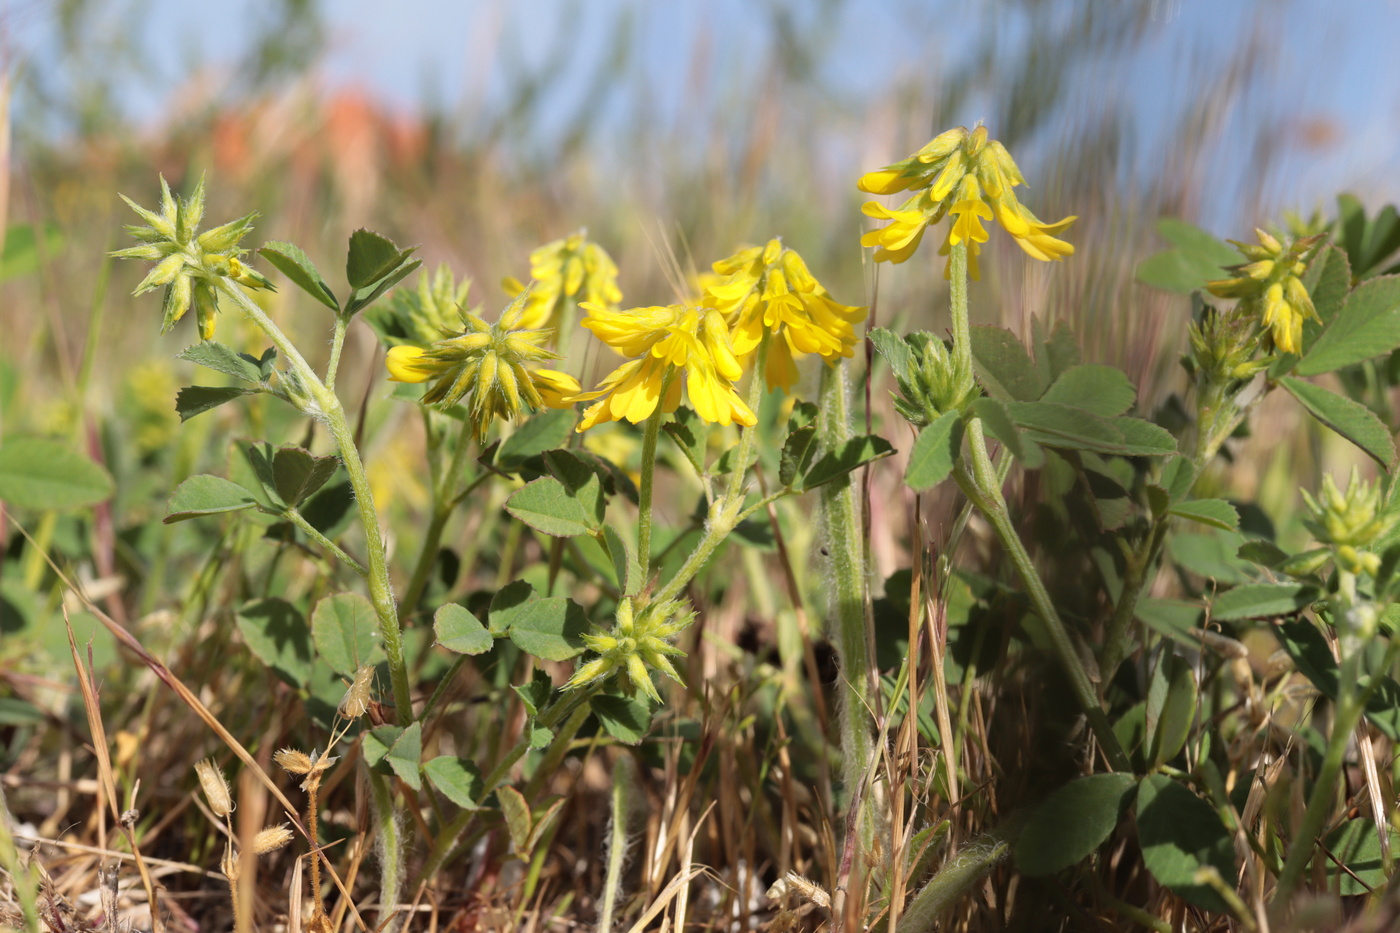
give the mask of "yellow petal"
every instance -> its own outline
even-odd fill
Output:
[[[433,378],[434,370],[423,368],[421,364],[425,356],[424,351],[416,346],[400,345],[389,349],[385,362],[391,380],[406,383],[421,383]]]

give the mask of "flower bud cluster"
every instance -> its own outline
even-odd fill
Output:
[[[1240,299],[1238,310],[1255,318],[1268,330],[1273,346],[1283,352],[1297,355],[1302,353],[1302,328],[1305,320],[1320,321],[1306,288],[1300,278],[1307,267],[1301,258],[1321,240],[1317,235],[1296,240],[1287,247],[1273,235],[1261,229],[1255,229],[1259,245],[1231,241],[1248,262],[1231,268],[1235,277],[1207,282],[1207,290],[1219,297]]]
[[[123,199],[147,224],[126,226],[126,230],[140,245],[112,252],[111,256],[151,261],[157,263],[132,293],[138,295],[163,286],[165,290],[162,335],[194,305],[201,338],[209,341],[215,333],[218,305],[217,286],[220,279],[228,279],[250,288],[274,290],[272,283],[239,259],[248,252],[237,245],[251,229],[256,212],[199,234],[198,229],[204,213],[205,187],[202,179],[189,199],[176,199],[163,177],[160,213],[149,211],[122,195]]]

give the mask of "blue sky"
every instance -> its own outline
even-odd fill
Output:
[[[1250,42],[1267,51],[1260,89],[1220,119],[1244,132],[1270,120],[1278,124],[1287,161],[1263,196],[1284,205],[1312,206],[1344,186],[1372,199],[1400,196],[1396,140],[1400,138],[1400,67],[1392,47],[1400,32],[1400,1],[1374,0],[1113,0],[1146,9],[1149,26],[1130,54],[1082,63],[1074,87],[1075,107],[1086,113],[1101,101],[1125,104],[1134,122],[1137,171],[1149,172],[1172,156],[1168,131],[1180,113],[1200,99],[1200,76]],[[630,24],[628,89],[611,95],[597,119],[625,121],[635,107],[675,125],[692,118],[691,69],[699,43],[708,43],[714,92],[763,78],[752,67],[769,45],[767,0],[408,0],[322,0],[329,50],[318,71],[327,86],[360,86],[389,105],[412,108],[427,100],[468,119],[488,112],[505,97],[514,73],[556,69],[569,75],[542,104],[541,115],[562,120],[577,110],[586,78],[609,56],[621,22]],[[876,94],[898,75],[940,81],[976,36],[989,36],[1011,54],[1027,22],[1010,0],[955,3],[890,0],[825,3],[805,0],[783,4],[800,20],[831,15],[813,79],[853,100]],[[156,121],[168,103],[163,88],[181,85],[197,69],[214,76],[244,48],[265,5],[251,0],[213,4],[173,0],[103,0],[99,15],[136,17],[150,69],[149,78],[126,77],[117,98],[138,120]],[[51,9],[43,0],[8,0],[0,10],[7,44],[33,67],[53,67]],[[975,97],[947,123],[973,123],[984,116]],[[1248,186],[1247,155],[1227,185]],[[1315,144],[1296,148],[1291,143],[1309,136]]]

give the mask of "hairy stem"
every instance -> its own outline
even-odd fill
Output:
[[[843,781],[849,794],[855,795],[875,753],[874,734],[874,690],[872,682],[872,658],[867,621],[866,571],[863,533],[855,483],[850,475],[821,487],[821,500],[832,573],[830,636],[835,640],[840,662],[840,690],[839,729],[843,763]],[[845,363],[823,367],[819,398],[818,434],[824,451],[838,450],[850,437],[850,427]],[[875,841],[876,825],[872,807],[856,822],[862,852],[870,852]]]

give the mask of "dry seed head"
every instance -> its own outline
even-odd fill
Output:
[[[287,845],[294,837],[294,833],[284,824],[265,828],[255,836],[253,846],[255,853],[260,856],[280,849]]]
[[[231,883],[237,883],[240,873],[240,863],[231,843],[226,845],[225,851],[221,860],[220,869]]]
[[[203,759],[194,765],[202,790],[208,801],[212,811],[220,818],[228,816],[234,808],[229,787],[218,766],[209,759]]]
[[[352,682],[341,702],[339,708],[340,714],[346,718],[352,720],[359,718],[367,711],[370,700],[370,690],[373,680],[374,668],[370,665],[362,665],[356,671]]]
[[[277,764],[290,774],[308,774],[314,766],[313,760],[303,752],[294,749],[286,748],[275,753],[274,758]]]

